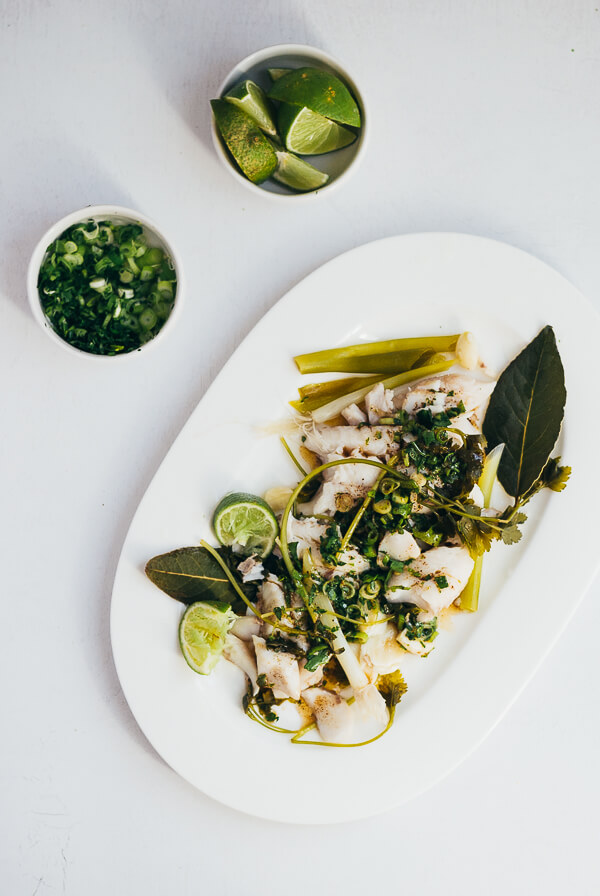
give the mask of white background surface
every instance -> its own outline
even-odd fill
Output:
[[[598,582],[593,586],[568,630],[508,715],[468,761],[419,800],[379,818],[332,828],[294,828],[254,820],[212,803],[175,775],[152,751],[133,721],[116,680],[108,636],[109,599],[117,557],[132,515],[166,449],[222,364],[263,312],[306,273],[340,252],[384,235],[425,230],[459,230],[508,241],[550,263],[599,305],[600,14],[594,0],[475,2],[230,2],[2,2],[0,60],[0,244],[2,427],[2,605],[0,781],[0,887],[7,894],[265,893],[333,889],[348,893],[411,891],[455,894],[597,893],[598,774]],[[277,206],[242,189],[219,164],[210,144],[207,102],[234,62],[261,46],[284,42],[313,43],[341,59],[364,91],[371,115],[371,144],[360,173],[330,199]],[[27,257],[46,226],[74,208],[103,201],[133,206],[159,221],[180,247],[188,278],[188,300],[179,326],[163,346],[124,365],[92,364],[57,349],[38,328],[27,309],[24,286]],[[535,637],[535,623],[523,607],[523,637]]]

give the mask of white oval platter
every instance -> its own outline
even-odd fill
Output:
[[[589,391],[600,333],[600,319],[586,299],[558,273],[520,250],[479,237],[434,233],[393,237],[359,247],[327,263],[298,284],[270,310],[240,346],[208,390],[166,456],[139,506],[124,544],[115,579],[111,612],[111,636],[116,667],[124,693],[142,732],[169,765],[202,792],[227,805],[259,817],[293,823],[332,823],[369,816],[392,808],[424,791],[464,759],[502,717],[556,640],[596,572],[600,531],[588,490],[600,434],[600,415],[589,412]],[[298,481],[272,424],[284,420],[301,379],[292,360],[295,354],[342,344],[404,336],[474,331],[487,364],[498,372],[548,323],[554,327],[566,373],[568,400],[558,452],[574,470],[568,488],[561,494],[542,493],[531,503],[523,540],[516,546],[497,545],[486,558],[479,613],[455,615],[451,631],[442,631],[429,658],[408,657],[404,672],[408,687],[390,733],[374,744],[353,750],[291,745],[287,736],[272,733],[249,720],[242,711],[243,674],[224,660],[210,677],[196,676],[183,661],[176,637],[182,606],[154,587],[144,575],[145,561],[157,554],[213,537],[209,526],[212,509],[226,491],[245,490],[260,494],[269,487]]]

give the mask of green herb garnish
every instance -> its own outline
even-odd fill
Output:
[[[89,353],[103,355],[124,354],[138,349],[157,335],[172,311],[177,287],[173,265],[162,249],[148,245],[142,226],[138,224],[117,225],[110,221],[89,221],[68,227],[48,248],[38,276],[38,290],[43,311],[55,332],[73,347]]]

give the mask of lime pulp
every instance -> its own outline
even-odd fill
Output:
[[[212,671],[218,662],[224,649],[226,636],[236,618],[235,614],[227,604],[200,602],[196,602],[188,607],[184,613],[180,623],[179,632],[179,639],[182,652],[189,666],[199,674],[207,675]]]
[[[278,166],[273,175],[274,179],[291,188],[303,192],[315,190],[325,185],[329,179],[329,175],[319,170],[304,160],[299,158],[292,153],[277,151]]]
[[[279,110],[278,124],[280,133],[286,147],[289,151],[303,155],[311,155],[325,153],[339,149],[351,144],[356,138],[355,133],[335,122],[330,120],[306,107],[298,107],[282,103]]]
[[[277,520],[271,508],[262,498],[252,494],[237,492],[225,496],[219,503],[214,511],[212,523],[215,534],[221,544],[228,546],[237,546],[246,554],[256,553],[261,557],[266,557],[272,550],[279,531]]]
[[[288,68],[270,68],[267,69],[269,77],[273,82],[277,80],[292,70]]]
[[[244,80],[234,87],[225,95],[224,99],[236,106],[250,116],[257,125],[267,134],[274,137],[277,133],[269,102],[263,90],[256,84],[250,80]]]

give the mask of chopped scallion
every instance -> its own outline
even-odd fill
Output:
[[[142,226],[138,224],[117,225],[112,222],[91,220],[72,226],[48,247],[38,277],[38,288],[41,305],[48,320],[57,334],[74,347],[90,353],[110,355],[134,351],[156,335],[172,311],[177,285],[172,262],[160,248],[149,246]]]

